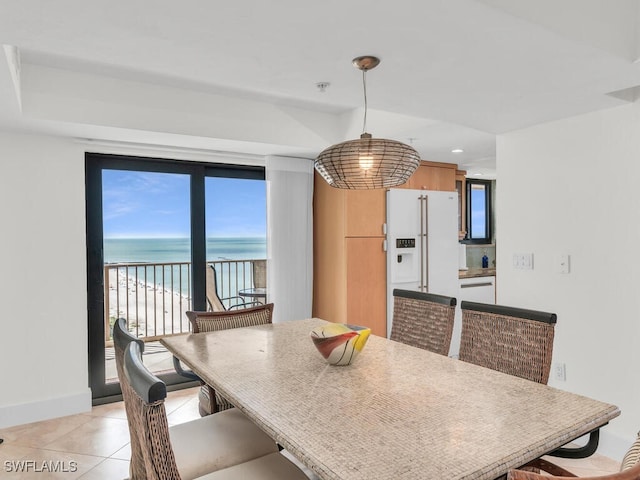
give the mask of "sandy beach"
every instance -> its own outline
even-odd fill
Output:
[[[171,289],[155,285],[135,278],[135,267],[114,267],[108,269],[108,316],[111,321],[119,317],[126,318],[133,333],[139,337],[153,337],[162,335],[189,332],[189,323],[184,312],[191,310],[189,297]]]

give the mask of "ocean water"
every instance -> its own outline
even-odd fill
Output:
[[[190,240],[186,238],[106,238],[103,247],[105,264],[120,264],[124,263],[145,264],[174,263],[179,262],[190,263]],[[120,274],[133,279],[143,285],[154,285],[180,292],[189,297],[190,285],[190,264],[179,266],[143,266],[118,268]],[[207,262],[218,262],[226,260],[266,259],[266,238],[256,237],[207,238]],[[237,284],[242,288],[250,287],[250,266],[239,264],[226,264],[215,266],[218,272],[219,292],[223,297],[236,295]]]
[[[190,262],[190,239],[186,238],[106,238],[104,242],[104,263],[147,263]],[[209,237],[207,241],[207,261],[259,259],[266,259],[266,237]]]

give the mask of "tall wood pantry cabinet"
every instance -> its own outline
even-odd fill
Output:
[[[344,190],[330,187],[316,172],[314,182],[314,277],[313,316],[333,322],[347,323],[371,327],[373,334],[386,336],[386,255],[384,248],[383,224],[386,220],[386,190]],[[420,166],[403,188],[455,191],[456,164],[421,162]]]

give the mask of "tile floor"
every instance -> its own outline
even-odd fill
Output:
[[[50,479],[115,480],[128,478],[128,467],[130,455],[128,426],[122,402],[93,407],[91,413],[81,414],[4,429],[0,429],[0,438],[4,438],[4,443],[0,445],[0,478],[15,479],[36,478],[40,480]],[[198,418],[197,389],[189,389],[169,393],[166,403],[169,424],[171,425]],[[8,465],[16,469],[15,462],[31,460],[41,467],[43,461],[55,462],[60,460],[67,470],[73,470],[71,461],[75,462],[75,472],[42,473],[36,474],[32,471],[28,473],[9,472]]]
[[[93,407],[91,413],[81,414],[4,429],[0,429],[0,437],[5,440],[0,446],[0,478],[44,480],[48,479],[119,480],[128,478],[128,461],[130,457],[128,428],[122,402]],[[175,425],[198,417],[197,387],[179,391],[169,392],[166,403],[169,425]],[[552,459],[580,476],[591,476],[611,473],[619,469],[619,463],[606,457],[596,454],[588,459],[578,460]],[[40,467],[44,462],[50,465],[57,463],[59,467],[74,471],[52,473],[16,472],[19,460],[35,462]]]

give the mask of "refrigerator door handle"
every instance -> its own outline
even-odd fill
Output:
[[[420,278],[420,282],[419,289],[421,292],[425,291],[425,271],[424,267],[425,255],[425,204],[426,196],[420,194],[419,198],[420,206],[420,249],[419,258]]]
[[[424,230],[424,272],[424,292],[428,292],[430,283],[429,274],[429,214],[428,195],[423,195],[424,208],[424,212],[423,221],[425,225]]]

